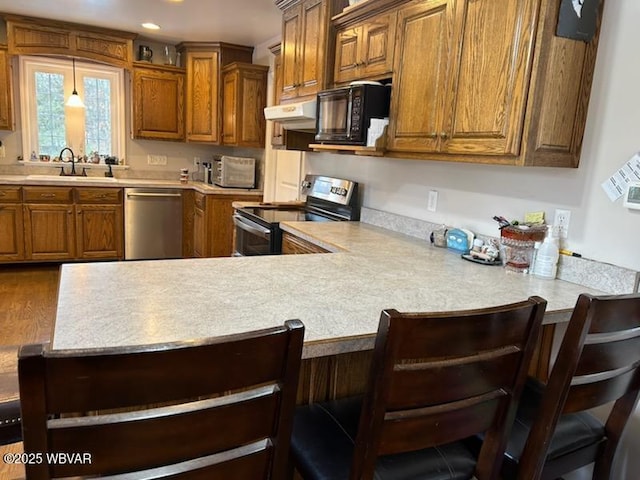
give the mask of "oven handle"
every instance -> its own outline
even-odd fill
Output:
[[[234,213],[233,218],[234,224],[239,228],[253,234],[261,237],[268,240],[270,238],[271,232],[270,230],[261,226],[255,224],[247,220],[240,215]]]

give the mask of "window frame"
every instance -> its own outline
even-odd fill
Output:
[[[66,102],[73,90],[73,70],[71,60],[37,56],[19,56],[20,110],[22,135],[23,158],[29,159],[32,151],[38,150],[37,126],[35,92],[35,71],[42,71],[54,73],[62,73],[64,77],[64,98]],[[81,98],[85,101],[84,88],[84,77],[105,78],[110,80],[112,92],[111,111],[112,150],[111,154],[121,159],[126,157],[126,124],[125,101],[125,84],[124,69],[101,64],[91,63],[76,59],[75,65],[76,73],[76,89]],[[81,145],[70,145],[72,135],[67,126],[66,137],[67,146],[70,146],[76,155],[88,155],[92,152],[85,152],[86,134],[83,127],[83,132]],[[68,110],[73,107],[65,107],[65,123],[68,122]]]

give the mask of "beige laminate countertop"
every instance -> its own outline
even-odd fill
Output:
[[[259,189],[224,188],[197,181],[190,181],[184,184],[177,180],[138,179],[130,178],[122,178],[84,177],[79,176],[75,177],[51,175],[0,175],[0,185],[58,186],[111,187],[126,188],[131,187],[191,189],[207,194],[232,195],[250,195],[263,196],[263,191]]]
[[[304,356],[312,357],[372,348],[381,309],[393,308],[403,311],[437,311],[484,307],[523,300],[533,294],[548,299],[546,322],[565,321],[581,292],[603,293],[560,280],[543,280],[531,276],[507,272],[501,267],[480,265],[462,260],[457,254],[431,246],[424,241],[358,222],[291,222],[281,224],[284,229],[336,252],[326,254],[89,263],[63,265],[53,345],[54,349],[104,347],[172,341],[231,334],[280,325],[287,319],[300,318],[306,326]]]

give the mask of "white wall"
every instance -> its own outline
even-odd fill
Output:
[[[640,2],[636,0],[608,0],[605,9],[595,75],[580,165],[579,169],[529,168],[477,165],[312,153],[305,155],[310,172],[341,176],[363,182],[365,206],[439,223],[468,228],[482,234],[497,235],[497,224],[490,218],[497,214],[513,219],[522,219],[525,212],[544,210],[552,222],[555,208],[571,209],[570,232],[565,247],[592,259],[640,270],[640,252],[637,245],[640,234],[640,212],[623,209],[621,199],[612,204],[599,185],[640,149],[640,64],[637,60],[637,26],[640,22]],[[437,211],[433,213],[426,210],[428,190],[438,190],[439,196]]]

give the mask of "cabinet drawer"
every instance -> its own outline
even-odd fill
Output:
[[[76,197],[77,203],[86,204],[118,204],[122,203],[122,189],[118,188],[76,188]]]
[[[6,186],[4,187],[0,187],[0,203],[11,203],[20,202],[21,199],[20,194],[20,187],[14,187]]]
[[[195,206],[199,209],[204,210],[206,205],[206,195],[198,192],[195,192],[194,199]]]
[[[23,196],[24,202],[33,203],[72,203],[73,200],[72,195],[72,187],[23,187]]]

